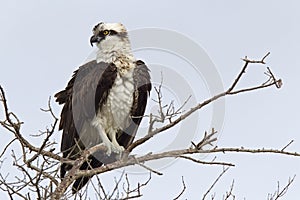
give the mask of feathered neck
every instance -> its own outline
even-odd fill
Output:
[[[98,43],[98,48],[99,48],[97,52],[96,57],[97,62],[115,63],[117,60],[122,59],[134,62],[134,58],[131,49],[130,43],[128,39],[129,38],[118,39],[120,38],[114,38],[116,39],[111,39],[106,41],[102,41],[99,45]]]

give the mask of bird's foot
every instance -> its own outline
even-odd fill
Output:
[[[121,155],[124,150],[125,150],[124,147],[119,145],[120,144],[115,144],[111,142],[106,142],[108,143],[104,143],[107,148],[107,150],[106,155],[109,156],[110,156],[112,152],[116,154]]]

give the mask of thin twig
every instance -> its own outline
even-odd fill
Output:
[[[222,199],[224,200],[228,200],[231,196],[233,199],[234,200],[235,199],[235,195],[233,193],[234,184],[234,180],[233,179],[231,186],[230,184],[230,188],[228,192],[226,192],[225,198]]]
[[[147,166],[141,163],[138,163],[138,165],[139,165],[147,170],[149,170],[151,172],[156,174],[160,176],[164,174],[162,173]]]
[[[182,183],[183,187],[181,191],[173,200],[177,200],[182,196],[186,189],[186,187],[183,176],[181,177],[182,179]]]
[[[179,156],[179,158],[182,158],[193,161],[194,162],[199,164],[210,165],[218,165],[227,166],[231,166],[231,167],[235,166],[234,164],[225,162],[214,162],[216,161],[211,162],[203,161],[192,158],[188,156]]]
[[[281,149],[281,151],[283,151],[288,147],[295,141],[293,140],[290,141],[290,142]]]
[[[285,195],[288,190],[290,186],[293,182],[295,179],[296,175],[294,175],[293,178],[289,178],[288,182],[280,191],[280,186],[278,181],[277,185],[277,189],[272,196],[272,194],[270,194],[268,196],[268,200],[277,200]]]
[[[202,200],[205,200],[206,196],[210,193],[213,188],[222,176],[228,171],[229,167],[225,168],[223,168],[223,170],[219,175],[208,189],[204,195],[203,196]]]
[[[10,146],[13,142],[17,140],[17,138],[15,138],[11,140],[4,148],[1,154],[0,153],[0,158],[3,156],[6,151]]]

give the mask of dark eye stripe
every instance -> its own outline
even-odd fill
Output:
[[[115,31],[113,30],[105,30],[98,33],[100,34],[97,34],[101,37],[105,37],[106,36],[104,33],[105,31],[109,31],[109,34],[106,35],[115,35],[119,34]]]
[[[97,34],[101,37],[102,37],[106,36],[104,35],[104,31],[101,31]]]
[[[118,33],[116,31],[112,30],[110,30],[110,35],[116,35]]]

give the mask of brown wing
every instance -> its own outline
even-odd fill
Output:
[[[95,116],[97,111],[105,101],[117,75],[117,70],[115,65],[101,62],[92,61],[83,65],[77,70],[75,71],[73,76],[65,89],[55,95],[56,101],[60,104],[64,104],[61,114],[59,129],[63,130],[61,146],[61,150],[63,154],[63,157],[76,158],[80,150],[86,148],[81,144],[79,149],[78,142],[79,134],[85,122],[91,120]],[[66,172],[71,167],[62,163],[61,170],[61,177],[63,178]]]
[[[149,70],[148,68],[143,61],[139,60],[136,63],[136,67],[134,71],[134,85],[135,83],[134,99],[133,104],[131,110],[131,121],[129,126],[119,134],[118,141],[118,143],[126,148],[132,143],[137,131],[138,127],[140,124],[145,111],[146,106],[148,97],[151,90],[151,86]]]

